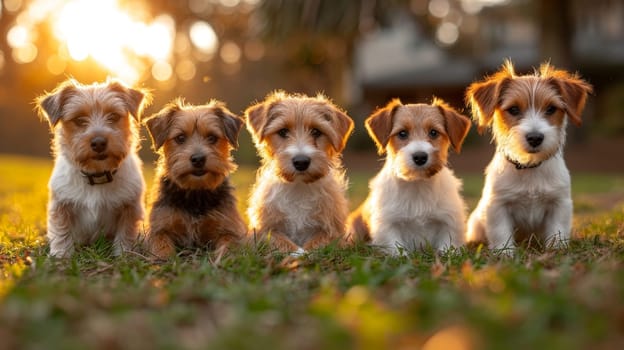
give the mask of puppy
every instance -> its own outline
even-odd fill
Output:
[[[54,167],[49,183],[49,197],[47,217],[47,235],[50,245],[50,255],[58,257],[71,257],[76,245],[90,244],[100,236],[106,236],[113,240],[115,256],[130,249],[135,241],[144,213],[143,201],[144,183],[141,168],[142,163],[136,153],[139,145],[138,126],[143,108],[149,98],[146,92],[124,86],[121,82],[113,80],[98,84],[83,85],[72,79],[62,83],[53,91],[38,98],[36,102],[39,115],[48,120],[53,136]]]
[[[457,112],[441,100],[435,98],[431,104],[403,104],[396,98],[385,107],[376,111],[366,121],[366,128],[378,147],[379,154],[388,154],[383,167],[370,184],[370,193],[364,203],[349,217],[348,234],[351,241],[369,241],[396,256],[404,249],[410,251],[430,246],[437,250],[460,246],[464,243],[465,221],[465,204],[460,194],[461,182],[446,165],[449,146],[458,153],[470,127],[470,119]]]
[[[496,147],[495,155],[486,170],[486,177],[482,197],[468,220],[467,241],[480,241],[487,239],[490,249],[507,249],[507,253],[513,252],[517,242],[525,240],[534,235],[544,244],[556,247],[562,246],[570,237],[572,218],[572,201],[570,191],[570,177],[562,156],[568,119],[578,127],[581,123],[581,115],[588,93],[592,93],[592,87],[576,76],[561,70],[557,70],[547,63],[542,65],[533,75],[516,76],[512,63],[508,61],[499,72],[480,82],[473,83],[467,90],[466,100],[472,109],[472,113],[480,132],[487,128],[491,128]]]
[[[214,100],[205,105],[199,106],[186,105],[182,100],[176,100],[145,121],[153,143],[153,148],[159,153],[159,157],[151,208],[147,242],[149,252],[156,258],[165,259],[175,254],[175,247],[205,246],[221,250],[227,248],[245,235],[245,225],[236,207],[236,199],[233,186],[229,182],[228,175],[237,168],[230,155],[230,151],[238,147],[238,135],[244,121],[230,112],[223,103]]]
[[[312,97],[275,92],[259,103],[245,110],[246,122],[262,160],[249,202],[248,214],[251,234],[268,240],[272,247],[284,252],[315,248],[344,237],[345,223],[348,211],[347,201],[345,196],[346,182],[341,165],[340,155],[353,128],[353,120],[322,95]]]

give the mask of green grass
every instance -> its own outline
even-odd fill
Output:
[[[575,224],[576,237],[565,251],[522,249],[512,258],[504,258],[479,247],[464,248],[441,255],[425,252],[399,258],[386,257],[367,247],[350,248],[326,247],[297,259],[249,247],[222,257],[203,251],[184,252],[167,263],[154,264],[135,254],[113,260],[109,243],[103,241],[82,250],[69,261],[56,261],[46,256],[45,225],[46,184],[52,161],[0,156],[0,348],[52,349],[113,348],[131,349],[156,348],[222,349],[253,348],[339,349],[348,348],[376,349],[427,348],[452,349],[452,343],[483,349],[603,349],[620,348],[624,345],[624,209],[620,203],[612,207],[613,197],[624,192],[624,176],[574,175],[574,200],[586,198]],[[350,174],[352,206],[356,206],[366,195],[369,174]],[[253,169],[242,167],[233,178],[244,208],[246,193],[253,181]],[[482,179],[479,175],[464,175],[465,193],[471,206],[479,196]],[[601,197],[608,193],[609,201]]]

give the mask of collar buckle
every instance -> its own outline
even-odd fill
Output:
[[[111,183],[113,180],[113,176],[116,172],[116,170],[112,170],[114,171],[107,171],[96,173],[89,173],[82,171],[81,172],[88,180],[89,184],[93,186],[93,185],[97,185]]]

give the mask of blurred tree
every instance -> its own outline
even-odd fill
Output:
[[[538,12],[539,40],[539,49],[541,60],[549,60],[555,65],[562,68],[569,69],[573,68],[574,58],[572,48],[572,42],[575,26],[574,28],[572,9],[573,3],[568,0],[546,0],[535,2],[536,11]]]
[[[336,99],[339,104],[350,102],[347,86],[353,59],[355,41],[363,34],[391,22],[391,13],[402,5],[404,8],[408,1],[396,0],[383,1],[371,0],[264,0],[259,3],[254,22],[256,24],[255,31],[270,44],[287,55],[287,61],[293,70],[298,70],[303,73],[303,77],[314,81],[319,78],[327,81],[319,81],[317,89],[325,86],[330,90],[325,92]]]
[[[7,11],[2,11],[0,14],[0,52],[3,56],[2,63],[0,67],[0,107],[5,104],[8,99],[7,87],[5,82],[15,81],[14,76],[16,64],[11,57],[11,52],[10,52],[6,34],[15,18],[15,14]]]

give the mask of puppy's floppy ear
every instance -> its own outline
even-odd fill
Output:
[[[582,124],[581,115],[585,105],[588,94],[592,94],[593,90],[592,85],[581,79],[575,74],[574,75],[562,70],[556,70],[548,64],[543,64],[540,68],[541,77],[549,78],[552,83],[559,92],[566,107],[564,107],[566,114],[573,124],[579,126]]]
[[[234,114],[229,110],[221,103],[217,103],[216,106],[215,114],[219,116],[223,124],[225,136],[230,144],[234,149],[238,149],[238,136],[244,122],[243,119]]]
[[[394,99],[384,107],[376,110],[373,114],[366,119],[365,124],[367,131],[377,146],[379,154],[383,154],[389,140],[391,131],[392,131],[393,116],[397,109],[403,105],[399,99]]]
[[[483,131],[491,125],[493,117],[496,107],[499,102],[502,92],[505,86],[515,75],[513,66],[510,61],[506,61],[504,65],[500,71],[481,82],[472,83],[468,88],[466,94],[466,102],[471,108],[473,120],[477,123],[479,133],[483,133]]]
[[[167,140],[168,132],[173,120],[175,113],[181,110],[182,101],[177,100],[167,105],[160,111],[154,114],[144,121],[151,138],[154,151],[160,149]]]
[[[471,124],[469,118],[461,114],[440,99],[434,98],[432,105],[437,106],[444,118],[446,131],[455,152],[459,153],[463,142],[469,131]]]
[[[78,93],[77,87],[78,83],[73,79],[69,79],[58,85],[52,92],[51,92],[41,96],[35,100],[36,106],[39,116],[48,120],[51,128],[54,128],[63,115],[63,106],[69,97]]]
[[[579,126],[582,124],[581,115],[586,103],[587,96],[593,92],[592,86],[584,81],[579,79],[566,79],[564,80],[558,79],[562,98],[566,105],[565,110],[567,115],[575,126]]]
[[[338,108],[332,105],[333,117],[329,119],[333,127],[336,132],[336,137],[330,137],[332,146],[336,152],[342,152],[346,145],[346,143],[354,127],[354,123],[352,119],[345,113]]]
[[[269,109],[268,102],[263,101],[256,104],[252,106],[247,108],[244,113],[246,122],[247,128],[252,135],[255,142],[257,143],[261,142],[264,137],[264,128],[266,125],[268,118],[268,111]]]
[[[244,114],[247,127],[252,136],[255,143],[258,144],[265,138],[265,130],[270,121],[270,113],[272,108],[289,96],[284,90],[277,90],[266,96],[264,101],[256,103],[256,104],[247,108]]]
[[[119,81],[113,80],[108,80],[108,87],[114,91],[118,92],[124,101],[124,102],[129,113],[139,122],[140,122],[141,117],[143,109],[148,106],[151,102],[151,95],[148,91],[131,88],[127,87]]]

